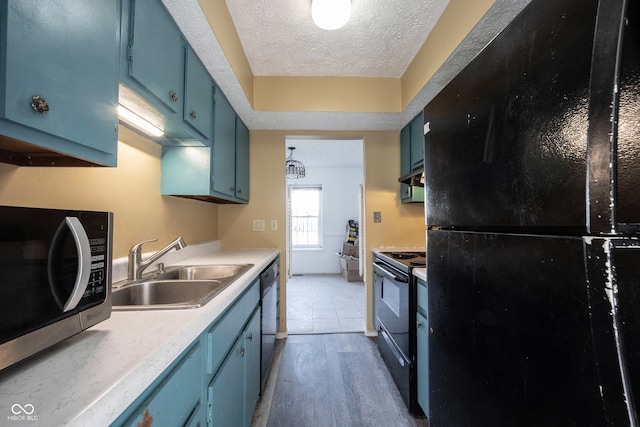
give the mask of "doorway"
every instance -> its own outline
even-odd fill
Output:
[[[285,150],[288,157],[292,153],[287,147],[294,147],[292,158],[305,166],[305,177],[287,180],[287,332],[291,334],[364,332],[366,321],[365,286],[360,277],[359,258],[352,245],[349,249],[353,257],[349,259],[350,275],[342,273],[341,255],[344,242],[356,243],[349,236],[348,224],[358,223],[358,239],[363,236],[361,216],[364,174],[364,139],[334,139],[290,136],[286,138]]]

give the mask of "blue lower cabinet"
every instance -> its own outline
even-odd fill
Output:
[[[259,398],[260,390],[260,378],[261,350],[260,346],[261,332],[261,313],[260,309],[256,309],[251,320],[244,333],[245,347],[244,367],[245,387],[245,411],[244,426],[249,427]]]
[[[166,426],[198,426],[249,427],[260,394],[260,346],[261,332],[260,327],[261,313],[259,305],[260,289],[257,277],[253,282],[215,322],[201,334],[191,347],[175,362],[114,422],[112,426],[137,426],[141,425]]]
[[[243,381],[244,359],[243,359],[245,351],[244,344],[242,337],[238,337],[233,347],[208,388],[207,395],[208,414],[207,419],[208,425],[224,427],[244,426],[244,386]]]
[[[429,333],[428,322],[428,303],[427,284],[423,279],[417,279],[417,309],[416,318],[417,350],[417,397],[418,403],[427,417],[429,416],[429,363],[428,350],[429,342],[428,337]]]
[[[150,393],[146,393],[132,405],[134,411],[127,411],[111,425],[115,426],[129,426],[152,425],[156,427],[194,426],[203,420],[202,406],[201,402],[203,383],[202,371],[203,357],[202,347],[199,341],[190,348],[179,361],[149,387]]]
[[[427,417],[429,416],[429,375],[428,352],[428,325],[426,317],[419,313],[416,314],[417,324],[417,397],[418,403]]]
[[[208,422],[211,426],[234,427],[249,427],[251,423],[260,392],[260,309],[256,308],[251,319],[242,333],[237,339],[232,349],[216,374],[207,391]]]

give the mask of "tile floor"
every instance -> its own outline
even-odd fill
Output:
[[[365,305],[364,282],[348,282],[339,274],[321,274],[317,275],[311,275],[293,276],[287,280],[287,334],[341,333],[346,332],[363,332],[365,328]]]

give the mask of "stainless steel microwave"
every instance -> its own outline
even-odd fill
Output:
[[[0,371],[110,317],[111,311],[111,275],[113,214],[108,212],[79,211],[0,206]]]

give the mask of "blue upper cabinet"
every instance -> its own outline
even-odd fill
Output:
[[[213,112],[213,140],[210,147],[179,147],[169,146],[163,147],[161,188],[163,195],[170,195],[196,199],[216,203],[249,203],[249,130],[239,118],[222,92],[215,86]]]
[[[250,154],[249,150],[250,138],[249,130],[239,117],[236,117],[236,147],[235,194],[237,198],[247,201],[249,200],[249,175],[250,165],[249,158]]]
[[[423,167],[424,161],[424,154],[423,113],[421,112],[401,130],[400,136],[401,154],[400,175],[404,176],[409,174],[415,170]],[[400,187],[401,203],[424,202],[424,191],[423,187],[409,185],[405,183],[400,183]]]
[[[204,137],[210,140],[212,128],[212,91],[208,89],[211,87],[211,79],[205,67],[191,48],[188,47],[186,61],[186,76],[185,87],[184,110],[183,116],[184,120]]]
[[[424,165],[424,116],[422,111],[410,122],[411,134],[411,169],[414,170]]]
[[[120,1],[93,2],[66,0],[5,0],[0,3],[0,135],[0,161],[23,165],[98,165],[115,166],[117,153],[117,123]]]
[[[235,112],[225,96],[216,86],[214,96],[215,101],[214,114],[214,125],[213,158],[212,160],[214,173],[211,174],[212,186],[214,191],[230,196],[235,197],[235,156],[236,144],[235,140],[236,132],[236,116]]]
[[[182,111],[184,91],[185,46],[180,32],[165,7],[157,0],[132,0],[129,20],[131,27],[125,48],[128,49],[128,74],[154,97],[156,101],[178,116],[182,116]]]
[[[212,134],[212,95],[210,89],[213,81],[207,70],[191,47],[186,43],[178,27],[161,0],[124,0],[125,4],[122,25],[123,40],[121,54],[123,65],[121,69],[121,82],[129,89],[125,101],[121,93],[121,103],[126,102],[128,108],[143,116],[164,130],[164,136],[151,138],[161,144],[169,146],[210,146]]]

